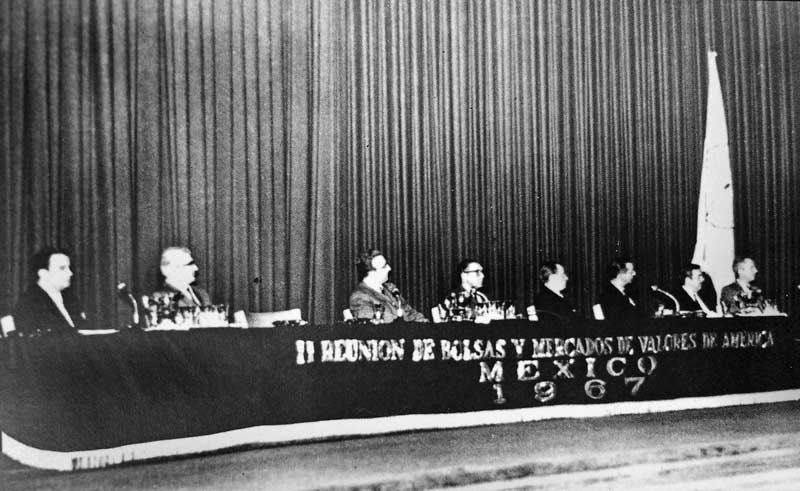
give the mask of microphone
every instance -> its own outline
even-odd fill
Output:
[[[400,292],[398,287],[395,284],[391,283],[386,283],[385,285],[387,290],[393,295],[393,296],[398,297],[400,296]]]
[[[674,302],[676,310],[676,314],[681,311],[680,306],[678,300],[672,295],[666,291],[661,289],[656,285],[651,285],[651,290],[655,292],[661,293],[669,298]]]
[[[120,282],[117,286],[117,291],[119,296],[126,299],[131,303],[133,310],[132,316],[133,326],[139,326],[139,317],[138,304],[134,296],[133,296],[126,283]]]
[[[391,293],[398,305],[396,314],[398,318],[402,318],[404,314],[403,305],[401,298],[400,292],[398,288],[395,284],[387,282],[384,286]]]

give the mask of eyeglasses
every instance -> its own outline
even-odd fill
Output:
[[[485,270],[481,269],[477,269],[479,270],[466,270],[462,272],[468,274],[472,273],[479,274],[483,274]]]

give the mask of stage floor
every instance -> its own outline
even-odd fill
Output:
[[[139,489],[274,490],[314,489],[331,487],[345,489],[428,489],[456,485],[477,489],[593,487],[604,489],[635,486],[645,483],[656,488],[680,483],[702,489],[723,489],[733,482],[762,479],[774,483],[783,476],[797,476],[800,468],[800,402],[770,404],[578,420],[553,420],[528,423],[412,433],[248,450],[66,474],[29,469],[1,457],[0,480],[3,489],[135,490]]]

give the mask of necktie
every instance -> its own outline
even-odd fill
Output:
[[[190,286],[187,290],[188,295],[186,296],[189,298],[193,301],[196,306],[201,306],[201,302],[200,301]]]
[[[694,301],[700,306],[701,310],[707,314],[711,311],[708,308],[699,296],[695,293],[694,297]]]

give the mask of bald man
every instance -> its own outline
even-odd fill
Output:
[[[161,253],[160,270],[164,278],[162,290],[154,293],[153,297],[169,296],[177,307],[186,307],[207,306],[212,304],[210,297],[206,290],[195,286],[198,268],[189,249],[181,246],[172,246],[167,248]]]
[[[736,257],[732,265],[732,268],[735,275],[735,281],[722,289],[720,297],[720,301],[729,314],[741,315],[763,309],[763,304],[764,300],[762,290],[754,284],[758,270],[752,258],[746,257]]]

